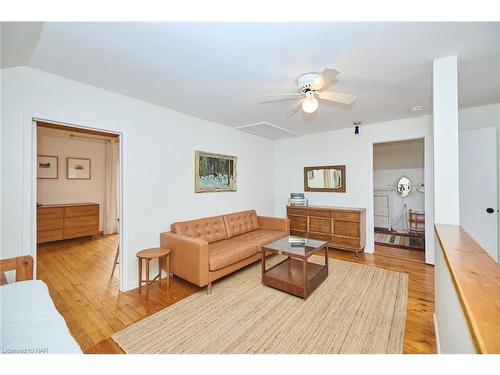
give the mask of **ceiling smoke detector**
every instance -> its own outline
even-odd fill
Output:
[[[412,106],[414,107],[410,107],[409,111],[413,113],[413,112],[417,112],[422,110],[422,107],[420,106]]]

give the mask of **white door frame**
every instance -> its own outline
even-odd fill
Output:
[[[409,137],[390,137],[371,140],[370,145],[370,154],[369,182],[371,194],[371,199],[369,200],[372,214],[374,211],[374,206],[373,191],[374,187],[373,180],[374,173],[373,162],[373,150],[374,144],[392,142],[404,141],[422,139],[424,140],[424,172],[425,194],[424,198],[425,214],[425,263],[434,265],[434,226],[433,191],[434,187],[433,180],[433,152],[431,140],[431,136],[425,135],[424,134],[419,136],[417,135]],[[373,232],[373,240],[374,238],[374,226],[366,229]]]
[[[128,243],[127,239],[128,231],[127,221],[128,216],[127,199],[127,188],[126,183],[127,169],[126,153],[127,137],[125,132],[112,129],[105,126],[98,126],[90,125],[78,119],[72,119],[28,111],[24,111],[23,116],[24,129],[23,140],[24,155],[23,170],[23,232],[22,245],[23,255],[31,255],[34,260],[34,279],[37,273],[36,214],[37,188],[36,169],[37,143],[37,130],[35,121],[37,120],[84,129],[107,132],[117,134],[119,138],[120,170],[119,176],[120,194],[119,200],[120,214],[119,229],[120,227],[119,240],[120,251],[119,256],[119,291],[128,291],[129,270]]]

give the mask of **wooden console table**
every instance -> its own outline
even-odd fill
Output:
[[[89,202],[85,203],[59,204],[44,205],[37,207],[37,243],[42,243],[66,239],[88,236],[96,236],[99,232],[99,207],[98,203]]]
[[[295,207],[291,206],[287,206],[287,216],[290,221],[290,234],[297,236],[321,240],[328,242],[328,247],[351,251],[357,253],[363,251],[365,246],[366,229],[365,208],[351,208],[320,206]]]

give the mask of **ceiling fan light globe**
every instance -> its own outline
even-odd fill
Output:
[[[317,99],[313,96],[307,96],[304,100],[302,104],[302,109],[307,113],[312,113],[316,111],[318,107],[318,103]]]

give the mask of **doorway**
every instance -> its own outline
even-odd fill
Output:
[[[375,254],[399,258],[416,262],[425,263],[425,151],[424,138],[410,140],[375,143],[373,147],[373,174],[374,232]]]
[[[39,120],[33,120],[34,142],[36,149],[34,156],[34,199],[36,203],[35,225],[37,278],[46,282],[51,291],[59,291],[62,284],[67,293],[74,287],[73,293],[94,293],[99,290],[105,293],[116,294],[120,289],[123,277],[119,264],[123,257],[120,253],[121,175],[121,143],[120,134]],[[61,295],[62,299],[71,297]]]

